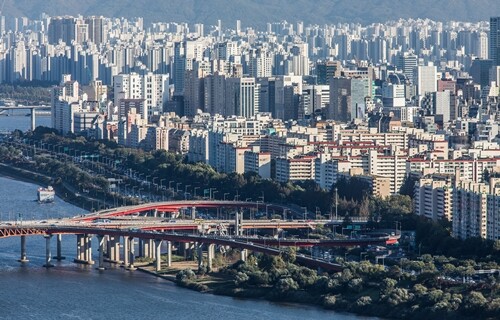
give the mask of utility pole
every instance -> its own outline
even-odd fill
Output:
[[[338,189],[336,186],[335,191],[335,220],[339,219],[338,218]]]

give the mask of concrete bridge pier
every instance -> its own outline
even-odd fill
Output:
[[[193,221],[196,217],[196,207],[193,206],[191,209],[191,218]]]
[[[123,261],[123,265],[126,269],[128,267],[129,263],[129,259],[130,255],[129,250],[129,242],[128,237],[124,236],[123,239],[123,257],[124,257]]]
[[[27,259],[26,248],[26,236],[21,236],[21,253],[20,258],[18,261],[22,263],[26,263],[30,261]]]
[[[197,251],[197,256],[198,264],[198,268],[201,268],[203,265],[203,243],[197,243],[195,244]]]
[[[44,265],[43,266],[47,268],[54,267],[54,266],[51,262],[51,241],[52,235],[45,235],[44,237],[46,240],[46,260]]]
[[[109,262],[115,263],[119,263],[120,259],[119,251],[120,247],[119,238],[117,239],[116,237],[108,235],[107,246],[108,248],[107,252],[108,256],[107,258]]]
[[[92,259],[92,237],[89,235],[85,235],[84,238],[85,247],[84,251],[85,255],[85,259],[86,263],[91,265],[95,263],[94,262]]]
[[[244,261],[245,262],[246,262],[248,254],[248,253],[247,249],[241,249],[240,254],[240,260]]]
[[[140,238],[138,240],[138,257],[145,257],[144,252],[144,240]]]
[[[162,240],[154,240],[155,256],[156,256],[155,261],[155,271],[157,271],[157,272],[161,270],[161,250]]]
[[[118,238],[114,238],[113,242],[114,246],[114,258],[113,260],[118,263],[121,261],[120,250],[120,238],[118,235]]]
[[[76,235],[77,239],[77,245],[76,256],[74,260],[75,263],[83,263],[84,259],[84,255],[83,252],[84,248],[84,244],[83,235],[82,234],[78,234]]]
[[[109,249],[108,251],[109,246],[108,244],[109,240],[109,236],[107,235],[105,235],[103,239],[104,243],[103,241],[103,256],[105,257],[109,257]]]
[[[106,250],[105,259],[106,257],[108,261],[114,261],[114,248],[113,244],[114,240],[114,237],[108,235],[108,238],[106,242]],[[113,256],[113,259],[110,258]]]
[[[110,236],[108,234],[107,245],[108,249],[107,253],[108,255],[107,260],[112,263],[120,263],[120,237]]]
[[[150,258],[155,259],[156,259],[156,255],[155,244],[153,239],[149,239],[150,256]]]
[[[213,268],[213,260],[215,256],[215,244],[208,244],[207,247],[207,255],[208,265],[208,269],[210,272]]]
[[[105,240],[107,236],[98,235],[97,237],[99,245],[99,259],[98,270],[105,270],[104,263],[104,254]]]
[[[57,251],[56,260],[60,261],[65,259],[64,255],[63,257],[62,254],[62,234],[57,234],[56,238],[57,242]]]
[[[149,239],[142,239],[142,256],[148,258],[150,257],[150,244]]]
[[[128,238],[129,244],[129,263],[127,269],[131,271],[136,270],[135,265],[134,267],[135,253],[134,237],[130,237]]]
[[[167,241],[167,267],[171,267],[172,263],[172,243],[171,241]],[[157,253],[158,255],[158,252]]]

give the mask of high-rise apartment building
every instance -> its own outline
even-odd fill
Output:
[[[500,17],[491,17],[490,19],[490,23],[489,46],[489,59],[491,59],[496,66],[500,65]]]

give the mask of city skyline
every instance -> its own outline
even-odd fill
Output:
[[[99,1],[93,0],[47,1],[40,3],[27,0],[19,1],[5,0],[3,6],[2,13],[7,16],[37,19],[44,12],[52,16],[63,15],[101,15],[113,17],[144,17],[146,23],[172,21],[216,25],[218,19],[222,19],[224,24],[231,23],[236,20],[241,20],[243,28],[249,26],[263,28],[267,22],[288,21],[304,21],[304,23],[343,23],[347,22],[368,24],[375,22],[381,23],[391,20],[414,18],[431,19],[442,21],[470,21],[474,22],[484,20],[489,16],[499,15],[500,11],[494,12],[496,2],[492,0],[479,0],[471,1],[461,0],[455,1],[447,0],[438,2],[427,0],[412,1],[408,0],[394,2],[390,1],[365,2],[360,0],[350,1],[339,1],[325,0],[315,1],[313,5],[309,0],[299,0],[292,3],[288,0],[278,0],[270,3],[258,0],[217,1],[209,1],[197,2],[193,0],[145,1],[123,1],[118,4],[110,0]]]

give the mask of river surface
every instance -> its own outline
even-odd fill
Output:
[[[20,239],[16,237],[0,239],[0,319],[174,319],[178,320],[187,319],[243,320],[264,319],[337,319],[341,320],[374,319],[345,314],[341,314],[315,307],[292,304],[280,304],[264,301],[246,300],[200,293],[178,287],[170,282],[138,271],[132,272],[110,266],[106,271],[97,271],[94,266],[83,266],[72,263],[76,250],[76,237],[64,234],[62,252],[66,259],[60,262],[54,261],[55,267],[49,269],[43,268],[45,251],[45,240],[40,236],[27,237],[27,252],[29,263],[23,265],[18,262],[20,251]],[[35,201],[37,185],[0,176],[0,221],[16,220],[20,223],[27,220],[44,220],[50,218],[69,217],[84,213],[82,209],[67,203],[56,197],[54,204],[39,204]],[[28,129],[30,125],[29,117],[0,116],[0,130]],[[48,125],[51,119],[47,117],[38,117],[38,124]],[[94,261],[97,257],[96,241],[93,242]],[[55,238],[51,244],[55,252]]]

